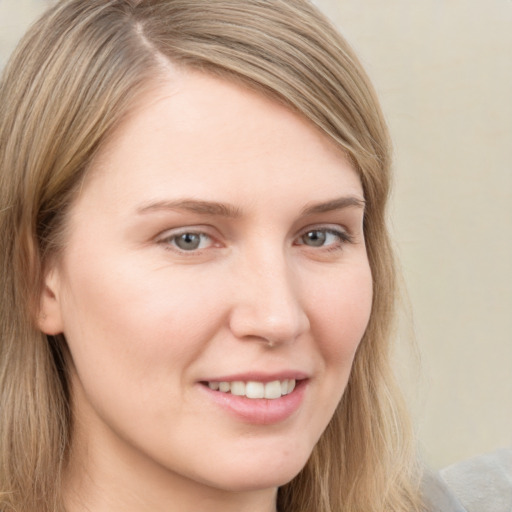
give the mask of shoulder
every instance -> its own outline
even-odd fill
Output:
[[[468,512],[512,512],[512,449],[503,449],[492,453],[472,458],[447,467],[440,472],[441,477],[465,507]]]
[[[452,465],[436,473],[428,473],[424,480],[423,491],[431,512],[512,512],[512,449],[505,449],[466,460]]]

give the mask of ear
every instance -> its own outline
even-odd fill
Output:
[[[42,332],[48,335],[56,335],[63,332],[63,323],[59,293],[60,289],[59,284],[59,276],[56,269],[53,269],[47,273],[41,294],[40,301],[39,313],[37,317],[37,325]]]

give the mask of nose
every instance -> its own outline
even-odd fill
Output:
[[[234,283],[235,289],[233,295],[234,301],[229,320],[231,332],[239,339],[249,339],[262,341],[269,346],[292,343],[310,328],[310,322],[302,300],[301,285],[297,275],[286,261],[285,255],[273,256],[267,253],[258,258],[253,257],[238,269]]]

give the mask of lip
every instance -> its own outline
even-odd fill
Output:
[[[201,379],[201,382],[219,382],[226,381],[224,382],[244,381],[242,382],[254,381],[266,383],[278,380],[283,381],[281,380],[293,379],[297,381],[308,379],[309,375],[304,372],[289,370],[271,373],[257,372],[249,372],[219,376],[212,377]]]
[[[249,381],[270,382],[274,380],[296,379],[296,387],[292,392],[279,398],[271,399],[251,399],[244,396],[239,396],[210,389],[203,381],[197,384],[206,395],[208,399],[241,422],[257,425],[268,425],[280,423],[290,418],[301,407],[310,379],[303,377],[298,377],[299,373],[293,372],[289,373],[285,372],[273,375],[244,374],[212,379],[207,381]]]

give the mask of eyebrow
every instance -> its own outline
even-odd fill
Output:
[[[366,202],[362,199],[355,196],[346,196],[334,199],[324,202],[313,204],[304,208],[302,211],[302,215],[305,216],[322,213],[338,210],[344,209],[350,207],[355,207],[363,209],[365,208]]]
[[[182,200],[168,201],[159,201],[148,204],[138,208],[137,213],[142,214],[155,211],[168,210],[183,210],[199,214],[225,217],[230,218],[240,218],[242,213],[240,209],[231,205],[217,202],[189,199],[180,199]]]
[[[181,199],[172,201],[165,200],[153,202],[138,208],[137,213],[142,214],[164,210],[183,210],[203,215],[219,216],[223,217],[236,219],[242,217],[242,210],[232,205],[218,202],[190,199]],[[365,208],[365,201],[355,196],[345,196],[324,202],[313,204],[305,207],[301,212],[301,216],[306,216],[338,210],[344,209],[350,207]]]

